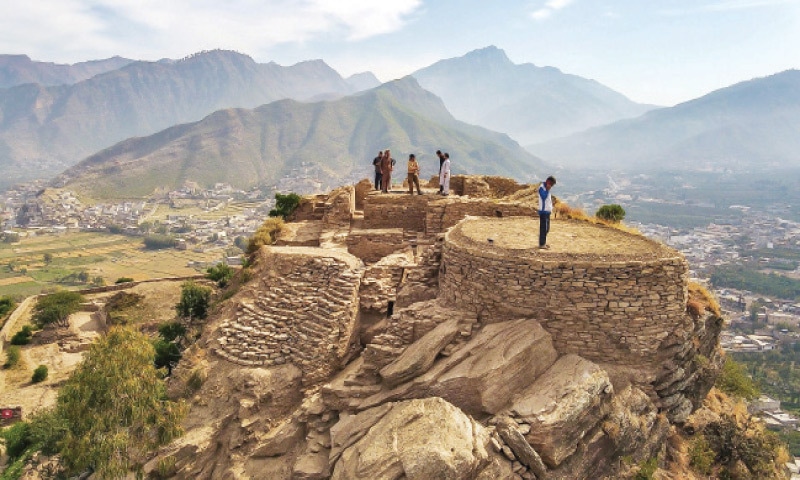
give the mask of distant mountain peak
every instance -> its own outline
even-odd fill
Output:
[[[460,58],[469,62],[478,62],[484,64],[489,64],[501,66],[515,65],[508,57],[505,51],[493,45],[491,45],[483,48],[474,50],[469,52]]]

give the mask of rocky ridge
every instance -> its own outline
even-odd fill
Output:
[[[536,229],[535,206],[512,200],[529,186],[494,177],[454,177],[451,197],[371,193],[367,181],[306,201],[274,247],[265,247],[256,255],[253,277],[217,313],[175,371],[170,387],[174,395],[187,395],[189,378],[200,375],[205,383],[189,396],[193,407],[185,423],[186,435],[161,451],[144,469],[165,478],[428,479],[535,479],[618,478],[631,474],[628,465],[663,456],[668,433],[702,405],[722,359],[717,338],[723,319],[707,309],[695,315],[686,311],[688,266],[677,252],[639,237],[602,226],[554,219],[551,235],[554,249],[540,252],[519,244]],[[610,259],[592,253],[591,245],[615,245],[628,250]],[[576,307],[561,312],[547,299],[570,303]],[[512,270],[520,265],[536,272],[524,275]],[[517,224],[518,233],[497,236]]]

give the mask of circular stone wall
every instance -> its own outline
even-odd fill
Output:
[[[538,219],[519,218],[467,218],[450,230],[445,237],[440,278],[440,297],[447,303],[476,311],[484,322],[490,323],[513,318],[534,317],[549,331],[560,353],[578,353],[585,357],[608,362],[635,364],[654,353],[663,339],[676,329],[692,327],[685,313],[687,293],[688,266],[682,255],[675,250],[641,236],[628,233],[609,227],[576,221],[552,221],[548,242],[552,247],[547,250],[538,249]]]

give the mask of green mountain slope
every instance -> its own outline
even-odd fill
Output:
[[[54,175],[91,154],[130,137],[149,135],[174,125],[198,120],[219,109],[235,107],[250,108],[283,98],[305,100],[325,93],[348,94],[356,90],[322,61],[303,62],[290,67],[283,67],[274,63],[258,64],[249,57],[230,51],[211,51],[197,54],[178,61],[137,62],[72,85],[46,87],[35,83],[0,90],[0,167],[5,173],[3,181],[7,182]]]
[[[533,143],[560,137],[596,126],[640,115],[654,107],[637,103],[595,81],[563,73],[554,67],[538,67],[532,64],[514,64],[502,50],[492,46],[471,52],[461,57],[442,60],[412,74],[423,87],[441,97],[454,116],[465,121],[507,133],[523,144]]]
[[[541,171],[541,163],[507,136],[456,121],[447,111],[439,98],[422,89],[413,78],[406,77],[360,94],[329,102],[305,103],[289,100],[275,102],[253,109],[228,109],[216,112],[198,122],[173,127],[148,137],[130,139],[92,156],[66,172],[58,179],[59,183],[98,199],[146,196],[159,189],[178,189],[186,180],[208,185],[218,182],[226,182],[240,188],[274,184],[287,172],[303,164],[328,186],[372,176],[371,160],[379,150],[390,148],[398,164],[398,174],[402,177],[408,153],[415,153],[421,162],[423,178],[438,173],[438,161],[433,153],[437,148],[450,152],[454,173],[465,172],[510,175],[522,180],[534,180]]]
[[[792,70],[766,77],[744,82],[718,90],[700,98],[673,107],[650,112],[636,119],[626,120],[573,135],[565,138],[528,147],[530,151],[562,166],[586,168],[617,168],[634,170],[659,169],[747,170],[755,168],[800,167],[800,71]]]

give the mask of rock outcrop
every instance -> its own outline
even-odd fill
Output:
[[[613,478],[631,472],[626,465],[661,456],[669,430],[699,407],[718,370],[721,358],[717,341],[721,320],[716,313],[691,316],[686,310],[688,267],[680,253],[639,236],[584,222],[552,221],[553,249],[535,250],[535,208],[521,184],[492,177],[455,177],[454,196],[373,194],[366,183],[308,200],[296,216],[304,225],[281,234],[282,245],[320,245],[316,247],[263,247],[253,268],[255,278],[241,289],[208,325],[203,337],[176,370],[174,383],[202,365],[209,377],[192,400],[186,436],[163,450],[145,469],[154,470],[160,459],[173,458],[175,478],[372,479],[544,479]]]

